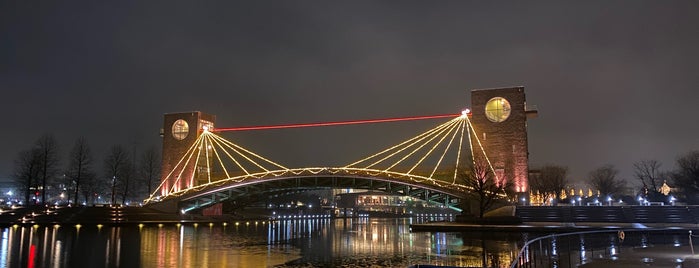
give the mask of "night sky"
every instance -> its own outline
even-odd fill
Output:
[[[530,165],[554,164],[568,166],[572,180],[582,181],[590,170],[608,163],[617,166],[622,177],[632,181],[632,163],[644,159],[661,160],[664,169],[672,169],[677,156],[699,147],[699,2],[693,1],[515,1],[511,2],[431,1],[219,1],[192,2],[162,1],[0,1],[0,111],[4,120],[0,134],[0,180],[10,180],[17,152],[27,149],[45,132],[56,135],[64,160],[78,137],[87,137],[97,164],[101,164],[110,146],[119,144],[139,150],[158,145],[163,113],[198,110],[218,115],[217,127],[297,123],[457,113],[470,104],[470,89],[524,85],[529,105],[537,105],[540,117],[529,121]],[[232,141],[290,167],[334,165],[345,164],[412,137],[447,120],[426,121],[224,134]]]

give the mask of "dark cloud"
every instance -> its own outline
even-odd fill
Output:
[[[130,2],[96,3],[87,1],[52,3],[19,1],[0,3],[0,111],[4,116],[0,178],[10,178],[13,158],[43,133],[56,133],[66,154],[77,136],[86,136],[100,159],[111,144],[157,145],[162,113],[200,110],[218,115],[218,126],[253,125],[451,113],[469,105],[469,89],[525,85],[529,104],[537,105],[541,116],[529,123],[531,164],[553,163],[569,166],[573,177],[580,181],[588,171],[607,162],[617,166],[625,177],[631,177],[631,163],[641,159],[658,159],[671,169],[677,155],[699,147],[697,116],[699,53],[697,3],[686,1],[557,1],[476,3],[456,1],[440,2],[337,2],[315,1],[289,2]],[[290,166],[343,164],[437,125],[436,121],[373,126],[360,126],[231,134],[230,139]]]

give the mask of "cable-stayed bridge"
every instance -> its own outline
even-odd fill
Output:
[[[185,212],[235,198],[250,198],[310,189],[329,188],[349,188],[373,190],[416,197],[428,201],[436,202],[453,207],[469,189],[459,181],[457,167],[462,167],[474,160],[474,153],[481,154],[487,158],[477,136],[471,134],[473,127],[470,122],[466,111],[448,121],[418,135],[360,160],[338,167],[314,167],[290,168],[259,155],[222,137],[216,133],[216,129],[203,128],[198,138],[181,158],[173,169],[168,171],[166,177],[153,194],[146,200],[146,204],[173,200],[177,202],[179,209]],[[174,182],[171,186],[164,183],[174,178]]]
[[[508,170],[505,165],[514,161],[505,158],[509,157],[516,160],[516,153],[523,150],[512,145],[512,154],[506,155],[501,152],[503,141],[512,136],[485,124],[474,124],[470,118],[489,113],[487,105],[482,112],[466,110],[459,114],[305,124],[228,128],[214,128],[212,122],[199,118],[166,120],[165,127],[172,126],[172,144],[186,144],[167,156],[164,149],[163,175],[160,186],[145,201],[146,205],[156,207],[162,210],[186,212],[233,200],[263,200],[268,197],[319,189],[361,189],[410,196],[459,210],[456,206],[470,191],[459,171],[479,160],[484,161],[498,180],[514,180],[518,192],[526,191],[526,176],[523,184],[517,172],[522,173],[516,167]],[[307,127],[433,119],[448,118],[447,121],[417,135],[346,165],[330,167],[290,167],[262,156],[221,136],[221,132],[263,129]],[[511,104],[501,97],[492,98],[488,104],[496,100],[498,115],[502,121],[490,121],[497,125],[503,121],[507,123],[522,121],[516,115],[525,115],[523,91],[520,87],[494,90],[496,94],[507,96],[513,92],[521,95],[522,105]],[[524,166],[526,175],[526,137],[525,133]],[[496,154],[495,159],[488,154]]]

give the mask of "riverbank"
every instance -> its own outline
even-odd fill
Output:
[[[24,207],[11,209],[7,209],[0,211],[0,226],[10,226],[14,225],[23,226],[33,225],[37,224],[41,225],[62,224],[100,224],[109,226],[124,225],[132,225],[153,223],[157,224],[164,223],[214,223],[253,220],[269,220],[265,217],[248,217],[240,216],[236,217],[228,215],[220,216],[206,216],[190,214],[178,214],[164,213],[153,209],[141,207],[124,207],[96,206],[92,207],[85,206],[81,207]]]
[[[474,231],[485,232],[536,232],[561,233],[590,230],[605,230],[628,229],[640,229],[661,228],[683,230],[699,229],[699,224],[679,224],[657,223],[647,223],[643,224],[635,223],[613,223],[615,224],[592,222],[570,223],[534,222],[529,222],[518,224],[481,224],[450,222],[431,222],[433,223],[411,224],[410,227],[412,232],[470,232]]]
[[[665,267],[672,268],[681,267],[685,268],[692,267],[699,267],[699,254],[692,255],[690,246],[678,246],[662,245],[658,246],[639,248],[635,247],[631,248],[621,248],[619,253],[611,258],[593,258],[582,264],[576,267],[583,268],[624,268],[647,267]]]

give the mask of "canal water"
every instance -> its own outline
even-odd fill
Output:
[[[458,233],[411,233],[408,226],[421,220],[408,218],[396,219],[373,218],[336,219],[321,218],[317,219],[292,219],[273,221],[245,221],[222,223],[149,224],[114,227],[95,225],[56,225],[14,226],[1,229],[0,254],[0,267],[373,267],[406,267],[416,264],[424,264],[472,267],[506,267],[517,254],[526,234]]]

